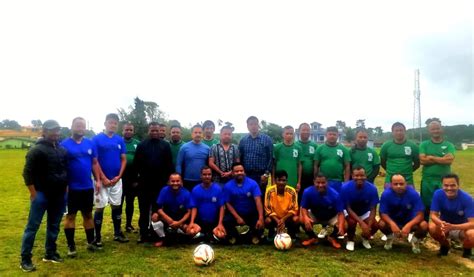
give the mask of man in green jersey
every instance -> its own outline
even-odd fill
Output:
[[[349,150],[344,146],[338,142],[338,129],[335,127],[328,127],[326,131],[326,142],[317,148],[316,153],[314,167],[315,165],[315,174],[321,173],[328,177],[328,185],[339,193],[341,190],[342,182],[348,181],[350,176],[350,162],[351,160]]]
[[[429,219],[431,203],[434,192],[442,187],[442,177],[447,174],[451,173],[451,165],[454,160],[455,148],[453,144],[443,139],[443,130],[440,121],[431,121],[428,126],[428,130],[431,136],[430,140],[423,141],[420,145],[420,156],[419,154],[420,161],[423,166],[422,170],[421,193],[422,200],[425,207],[425,220]]]
[[[350,152],[351,156],[351,167],[358,165],[362,166],[365,170],[367,177],[367,181],[374,183],[375,178],[378,174],[380,166],[380,158],[374,149],[367,147],[368,137],[367,131],[364,129],[359,129],[356,133],[356,143],[352,148]]]
[[[202,140],[202,142],[211,148],[211,146],[219,143],[219,140],[215,138],[214,139],[215,124],[210,120],[206,120],[202,125],[204,136]]]
[[[317,146],[315,142],[310,140],[311,128],[308,123],[302,123],[299,127],[299,133],[300,139],[295,143],[302,149],[300,160],[302,166],[301,181],[300,180],[301,187],[299,191],[298,200],[301,201],[303,191],[308,187],[313,186],[314,168],[314,162]]]
[[[181,147],[185,142],[182,141],[182,131],[181,127],[177,125],[173,125],[170,129],[170,144],[172,156],[173,169],[174,168],[176,167],[176,162],[178,153]]]
[[[406,127],[401,122],[397,122],[392,125],[392,132],[393,140],[387,141],[383,144],[380,152],[381,162],[381,166],[386,170],[385,187],[386,188],[390,187],[390,181],[393,174],[398,173],[404,177],[408,185],[414,186],[413,174],[420,166],[419,149],[416,144],[406,139]]]
[[[137,196],[137,183],[134,177],[134,172],[133,161],[135,154],[136,149],[139,142],[137,139],[133,138],[134,134],[134,124],[128,122],[123,125],[122,133],[126,148],[126,167],[123,176],[123,192],[120,211],[122,211],[122,207],[125,199],[126,207],[125,206],[126,219],[126,232],[131,232],[136,229],[132,226],[132,221],[134,210],[134,201]]]
[[[302,168],[300,160],[302,151],[300,147],[294,143],[294,128],[291,126],[285,126],[283,130],[283,142],[275,145],[273,151],[274,164],[273,171],[272,180],[276,180],[274,173],[279,170],[283,170],[287,172],[288,176],[287,184],[293,187],[298,192],[300,189],[300,184]],[[275,183],[276,181],[272,182]]]

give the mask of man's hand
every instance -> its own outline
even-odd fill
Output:
[[[370,233],[371,229],[369,225],[364,222],[362,222],[360,226],[362,230],[362,234],[366,237],[370,236]]]
[[[308,231],[313,229],[314,221],[312,218],[308,216],[304,220],[304,225],[306,230]]]
[[[181,225],[178,221],[172,221],[169,225],[170,227],[174,229],[178,229]]]
[[[120,179],[120,177],[119,176],[115,176],[111,181],[110,179],[111,185],[112,186],[114,186]]]
[[[108,187],[111,186],[111,182],[108,178],[104,177],[103,176],[102,183],[104,187]]]
[[[246,224],[244,220],[243,220],[239,215],[236,219],[237,224],[240,225],[245,225]]]
[[[301,184],[298,182],[296,186],[296,192],[299,192],[301,188]]]
[[[30,190],[30,200],[33,201],[36,197],[36,190],[32,190],[31,192]]]
[[[263,218],[259,218],[256,224],[255,228],[259,230],[260,230],[264,228],[264,222]]]
[[[398,225],[394,223],[390,225],[391,230],[393,234],[397,237],[400,236],[401,232],[400,228],[397,226]]]
[[[400,233],[402,237],[408,237],[409,234],[411,230],[411,228],[410,228],[406,225],[401,229]]]

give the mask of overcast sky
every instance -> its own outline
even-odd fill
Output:
[[[413,112],[414,69],[420,69],[422,123],[429,117],[438,117],[446,124],[474,124],[473,55],[473,5],[470,1],[416,1],[219,1],[1,1],[0,7],[0,119],[13,119],[26,126],[33,119],[56,119],[67,127],[75,116],[85,117],[96,132],[102,130],[105,114],[131,106],[134,97],[156,102],[170,119],[178,119],[184,126],[208,119],[233,122],[239,132],[246,132],[245,119],[251,115],[282,125],[298,125],[302,122],[321,122],[325,128],[341,120],[354,127],[357,119],[365,119],[368,127],[382,126],[386,132],[394,121],[401,121],[411,128]]]

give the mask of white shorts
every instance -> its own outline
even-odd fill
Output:
[[[357,215],[363,220],[365,220],[369,218],[370,216],[370,211],[368,211],[362,215]],[[346,212],[348,211],[344,209],[344,216],[347,217],[349,216],[348,212]]]
[[[94,185],[94,203],[96,208],[102,208],[106,207],[109,203],[113,206],[120,206],[121,202],[122,194],[122,179],[120,179],[114,186],[110,187],[101,187],[99,192],[98,193]]]
[[[331,226],[335,226],[338,222],[338,217],[337,215],[330,219],[326,221],[318,221],[314,215],[309,208],[308,212],[308,216],[309,214],[310,218],[314,220],[316,224],[319,224]]]
[[[461,241],[461,232],[463,231],[459,230],[451,230],[450,232],[449,230],[447,237],[448,237],[453,240],[457,241]]]

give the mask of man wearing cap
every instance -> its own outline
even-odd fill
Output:
[[[46,240],[45,246],[46,252],[43,261],[58,263],[63,261],[57,251],[56,241],[59,233],[61,219],[63,215],[65,207],[65,195],[68,181],[67,178],[67,161],[66,150],[58,144],[60,126],[55,120],[46,120],[43,125],[43,136],[27,154],[23,174],[24,179],[30,193],[30,210],[26,227],[22,239],[20,268],[25,272],[34,271],[36,268],[32,261],[32,251],[34,244],[36,234],[40,226],[43,217],[46,211],[48,215],[47,219]]]

